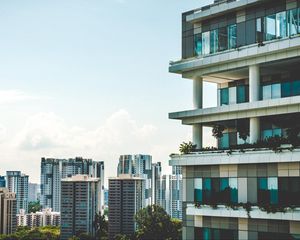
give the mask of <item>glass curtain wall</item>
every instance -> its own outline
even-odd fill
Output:
[[[212,54],[218,52],[218,29],[211,31],[210,34],[210,53]]]
[[[195,41],[194,39],[195,43],[195,56],[201,56],[202,54],[202,34],[196,34],[195,37]]]
[[[228,49],[233,49],[237,47],[237,28],[236,24],[234,24],[229,26],[228,27]]]
[[[203,55],[207,55],[210,54],[210,32],[205,32],[203,33],[202,34],[202,53]]]

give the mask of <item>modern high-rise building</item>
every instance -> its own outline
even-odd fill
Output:
[[[183,182],[181,170],[181,167],[177,166],[173,166],[172,170],[172,174],[168,175],[162,175],[157,183],[157,199],[156,204],[161,206],[172,218],[182,219],[182,209],[183,187]]]
[[[28,182],[29,176],[21,173],[20,171],[7,171],[6,175],[6,179],[7,183],[6,184],[9,191],[9,192],[13,192],[16,193],[17,203],[17,211],[18,213],[20,209],[24,209],[26,213],[28,210]]]
[[[162,171],[161,162],[156,162],[158,163],[152,163],[152,184],[151,182],[152,188],[152,205],[155,204],[159,205],[160,193],[159,191],[160,187],[160,182]]]
[[[17,209],[17,204],[16,193],[8,192],[10,191],[6,188],[0,188],[0,234],[10,234],[15,232],[17,225],[16,219]]]
[[[81,233],[85,233],[89,234],[94,237],[95,235],[95,230],[94,223],[96,214],[100,212],[101,208],[99,204],[100,203],[101,185],[99,178],[93,178],[86,175],[76,175],[69,178],[62,179],[61,184],[61,239],[66,240]]]
[[[134,177],[129,174],[120,174],[118,177],[109,179],[109,198],[108,202],[109,210],[108,216],[109,222],[108,227],[109,235],[109,239],[113,240],[116,234],[123,234],[130,235],[134,233],[137,227],[134,218],[135,214],[141,209],[143,208],[144,191],[143,187],[143,183],[144,179],[139,177]]]
[[[241,239],[245,240],[270,239],[300,239],[300,164],[299,135],[300,109],[300,0],[220,0],[203,7],[182,14],[182,60],[170,63],[170,72],[179,74],[193,82],[193,109],[169,114],[170,119],[177,119],[192,127],[194,149],[188,149],[189,154],[171,155],[170,165],[182,166],[183,182],[183,239]],[[203,108],[203,94],[204,82],[216,84],[218,106],[211,108]],[[203,127],[211,127],[213,134],[217,139],[217,148],[204,149],[207,144],[203,138]]]
[[[28,186],[28,202],[35,202],[39,200],[40,200],[40,185],[35,183],[29,183]]]
[[[102,209],[104,202],[104,162],[100,161],[100,162],[89,159],[85,159],[78,157],[74,159],[63,159],[41,158],[41,204],[43,208],[50,208],[54,210],[52,211],[60,212],[60,194],[61,180],[65,178],[79,174],[86,175],[100,179],[101,187],[101,194],[100,205]]]
[[[5,188],[6,187],[6,183],[5,176],[0,176],[0,188]]]
[[[36,227],[51,226],[60,226],[60,213],[58,212],[53,212],[52,209],[44,209],[40,211],[33,213],[26,213],[22,208],[19,213],[16,215],[17,219],[17,226],[27,226],[32,228]]]
[[[144,195],[144,206],[147,206],[152,204],[153,203],[152,196],[152,156],[149,155],[145,155],[140,154],[136,155],[121,155],[119,159],[118,170],[118,176],[121,174],[130,174],[136,177],[140,177],[146,180],[143,183],[143,188],[145,192]]]

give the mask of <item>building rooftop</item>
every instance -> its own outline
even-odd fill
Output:
[[[101,180],[98,178],[94,178],[90,177],[87,175],[74,175],[74,176],[63,179],[61,180],[64,182],[97,182]]]
[[[139,177],[135,177],[129,174],[121,174],[117,177],[110,177],[109,180],[144,180],[144,179]]]

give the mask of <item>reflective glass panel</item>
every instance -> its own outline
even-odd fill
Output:
[[[265,19],[266,25],[265,23],[266,29],[266,40],[272,40],[276,38],[276,16],[275,14],[273,15],[267,16]]]
[[[225,89],[221,89],[220,94],[221,92],[221,99],[220,97],[221,102],[220,105],[228,105],[229,101],[229,89],[227,88],[223,88]]]
[[[263,86],[262,89],[262,96],[263,100],[271,99],[272,95],[272,89],[271,85],[265,85],[267,86]]]
[[[195,55],[198,56],[202,55],[202,34],[199,34],[195,35]]]
[[[263,24],[263,18],[257,18],[256,21],[256,41],[259,43],[263,42],[263,27],[262,22]]]
[[[281,98],[281,84],[277,83],[279,84],[272,84],[271,89],[272,87],[272,97],[271,95],[272,99]]]
[[[203,200],[202,191],[202,178],[195,178],[194,181],[194,195],[195,193],[194,198],[195,202],[200,202],[200,204]]]
[[[237,44],[237,27],[235,23],[234,25],[232,25],[228,26],[228,47],[229,49],[233,49],[236,48]]]
[[[293,90],[293,95],[295,96],[300,95],[300,81],[298,80],[296,81],[294,81],[292,85],[294,86],[292,86]]]
[[[206,32],[202,33],[202,54],[206,55],[210,54],[210,32]]]
[[[288,97],[292,95],[291,88],[291,82],[285,82],[281,84],[281,96],[284,97]]]
[[[219,51],[223,51],[228,49],[228,32],[227,27],[224,27],[219,29]]]
[[[262,139],[267,139],[273,136],[273,131],[271,130],[264,130],[262,133]]]
[[[283,12],[277,13],[276,16],[276,37],[278,38],[282,38],[287,36],[287,22],[286,13],[285,11]]]
[[[235,104],[237,100],[237,92],[236,87],[230,87],[229,90],[229,104]]]
[[[268,178],[268,189],[270,192],[270,203],[273,204],[278,204],[278,181],[276,177],[271,177],[273,178]]]
[[[237,86],[237,103],[242,103],[246,102],[246,87],[244,86]]]
[[[282,136],[282,129],[278,128],[279,129],[273,129],[273,137],[277,136],[280,137]]]
[[[297,29],[298,31],[298,9],[293,9],[288,12],[289,17],[288,15],[288,27],[289,35],[292,36],[297,34],[298,33]]]
[[[229,186],[231,190],[230,195],[230,201],[234,203],[238,203],[238,184],[237,180],[238,182],[237,178],[229,178]]]
[[[210,32],[210,53],[214,53],[218,52],[218,31],[217,29]]]
[[[223,149],[229,148],[229,135],[228,133],[224,133],[222,138],[220,140],[220,148]]]

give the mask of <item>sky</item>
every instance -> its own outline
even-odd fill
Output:
[[[168,119],[168,112],[192,109],[192,81],[184,79],[179,75],[168,73],[169,60],[180,60],[181,44],[181,13],[211,3],[211,0],[49,0],[1,0],[0,6],[0,174],[4,175],[7,170],[20,170],[30,176],[30,182],[40,183],[40,157],[69,158],[79,156],[105,161],[105,177],[116,176],[119,154],[151,154],[154,162],[161,161],[164,173],[169,173],[168,161],[170,153],[178,152],[180,142],[192,140],[191,127],[183,125],[178,121]],[[216,89],[214,85],[205,84],[204,105],[207,107],[216,105]],[[212,142],[210,134],[207,130],[205,134],[208,143]]]

